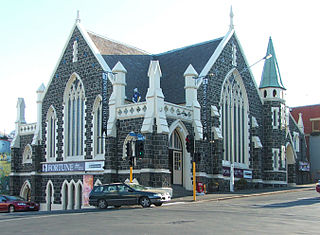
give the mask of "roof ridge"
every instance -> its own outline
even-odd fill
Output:
[[[189,48],[198,46],[202,45],[216,41],[223,39],[225,37],[218,37],[220,38],[213,39],[198,43],[182,47],[174,49],[164,52],[156,54],[153,54],[153,56],[158,56],[171,53],[183,50]]]
[[[313,104],[309,105],[305,105],[292,107],[288,107],[291,109],[300,108],[305,108],[315,106],[320,106],[320,104]]]
[[[146,51],[131,45],[115,40],[108,37],[94,32],[90,30],[87,30],[87,32],[95,36],[102,38],[102,39],[110,41],[110,42],[120,44],[124,46],[141,52],[142,53],[150,55],[152,54]]]

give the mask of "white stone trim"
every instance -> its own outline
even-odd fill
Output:
[[[174,132],[176,129],[180,137],[182,146],[183,161],[182,166],[183,164],[183,187],[187,189],[188,190],[192,190],[192,179],[191,181],[192,174],[192,170],[191,157],[190,153],[187,152],[185,147],[183,147],[187,145],[186,144],[185,140],[188,134],[189,134],[187,129],[182,121],[178,119],[179,120],[176,120],[170,125],[169,130],[168,139],[170,142],[170,137]]]
[[[252,140],[254,143],[254,148],[262,148],[263,147],[259,137],[258,136],[254,136],[253,135]]]
[[[32,148],[30,144],[27,144],[24,149],[23,155],[21,156],[23,156],[22,163],[25,164],[30,163],[28,164],[32,163]],[[31,158],[27,159],[28,155]]]
[[[220,117],[220,114],[216,106],[212,105],[211,106],[211,116],[216,117]]]
[[[22,186],[20,190],[19,196],[20,194],[20,196],[26,198],[24,199],[28,199],[25,197],[25,191],[28,187],[29,190],[31,190],[31,185],[29,181],[30,180],[25,180],[25,181]]]
[[[203,79],[209,72],[212,67],[222,52],[224,48],[227,44],[230,39],[234,33],[235,32],[233,28],[232,30],[229,30],[214,52],[212,56],[210,58],[207,63],[204,67],[199,76],[200,81],[199,81],[197,85],[199,88],[201,84],[203,80]]]

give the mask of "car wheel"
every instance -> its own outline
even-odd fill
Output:
[[[106,200],[102,199],[101,198],[98,202],[98,207],[101,209],[106,209],[108,205],[107,204]]]
[[[8,209],[8,212],[11,213],[15,212],[15,209],[13,205],[10,205]]]
[[[158,202],[160,203],[154,203],[155,206],[161,206],[162,204],[162,202]]]
[[[144,208],[152,206],[151,205],[150,199],[147,197],[143,197],[142,198],[141,197],[139,201],[140,205]]]

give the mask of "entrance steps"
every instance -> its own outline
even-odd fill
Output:
[[[193,191],[187,190],[181,185],[172,185],[172,187],[173,193],[172,198],[176,198],[188,196],[192,196],[193,195]]]

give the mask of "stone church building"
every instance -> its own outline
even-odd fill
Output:
[[[46,87],[42,84],[37,91],[37,123],[26,123],[24,116],[24,99],[19,97],[17,105],[16,135],[11,145],[12,155],[12,172],[10,176],[10,193],[27,197],[40,203],[43,210],[60,209],[77,209],[86,204],[92,185],[123,181],[129,178],[130,165],[126,147],[130,146],[135,155],[135,142],[142,140],[144,152],[142,156],[135,156],[133,163],[133,176],[140,184],[156,187],[182,188],[186,190],[192,190],[192,157],[186,148],[186,138],[189,134],[195,138],[195,152],[200,153],[200,158],[196,164],[196,179],[210,186],[219,184],[219,190],[229,191],[230,179],[234,179],[236,187],[238,182],[246,182],[246,187],[278,187],[295,184],[299,175],[297,163],[306,160],[305,151],[306,147],[304,133],[288,112],[285,96],[285,87],[282,80],[271,38],[267,50],[261,82],[258,88],[233,26],[233,16],[231,11],[230,18],[230,27],[225,36],[208,41],[158,54],[151,54],[144,51],[104,37],[84,29],[78,17],[75,22],[49,82]]]

